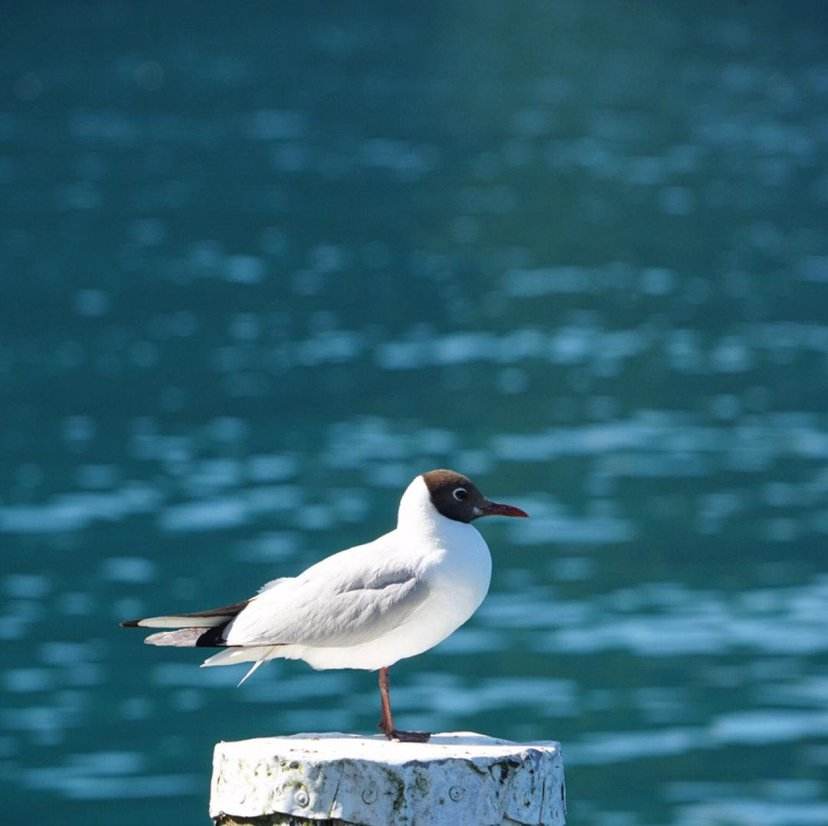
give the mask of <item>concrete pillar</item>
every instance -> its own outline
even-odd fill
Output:
[[[559,743],[549,741],[520,744],[471,733],[435,734],[428,743],[404,743],[373,737],[334,733],[301,735],[219,743],[215,748],[209,813],[220,826],[341,826],[493,826],[517,824],[524,826],[563,826],[565,819],[564,772]]]

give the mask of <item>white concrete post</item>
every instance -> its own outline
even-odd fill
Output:
[[[357,824],[361,826],[497,826],[514,823],[523,826],[563,826],[565,819],[564,771],[559,744],[550,741],[520,744],[471,733],[434,734],[428,743],[404,743],[373,737],[334,733],[310,734],[219,743],[214,752],[210,814],[220,826],[238,826],[255,823],[259,826]]]

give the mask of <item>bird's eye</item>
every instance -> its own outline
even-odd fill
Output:
[[[453,492],[453,496],[456,500],[461,502],[467,499],[468,495],[468,491],[464,488],[461,487],[454,490]]]

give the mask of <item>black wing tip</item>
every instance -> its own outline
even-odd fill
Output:
[[[238,614],[249,604],[250,600],[244,600],[233,604],[214,609],[203,611],[187,613],[178,613],[170,616],[169,618],[176,619],[180,619],[181,623],[179,627],[184,628],[188,627],[186,622],[187,618],[217,618],[221,621],[216,626],[223,627]],[[153,627],[140,625],[148,619],[161,619],[152,617],[126,620],[119,622],[120,627]]]
[[[195,647],[222,647],[225,645],[223,633],[232,620],[230,617],[227,621],[219,625],[207,629],[195,640]]]

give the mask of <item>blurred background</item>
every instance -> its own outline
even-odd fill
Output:
[[[540,2],[147,4],[66,2],[4,3],[0,60],[0,639],[0,771],[5,816],[47,823],[206,823],[211,750],[215,741],[314,730],[374,731],[378,714],[374,674],[313,671],[299,662],[270,664],[239,690],[240,669],[198,670],[198,652],[150,649],[116,621],[148,612],[199,609],[245,597],[264,582],[391,528],[400,493],[414,474],[441,465],[468,472],[490,496],[526,507],[533,519],[482,525],[496,563],[490,596],[469,624],[439,648],[395,668],[395,708],[402,726],[564,742],[572,823],[617,826],[803,825],[828,823],[828,570],[828,392],[828,25],[824,3]]]

